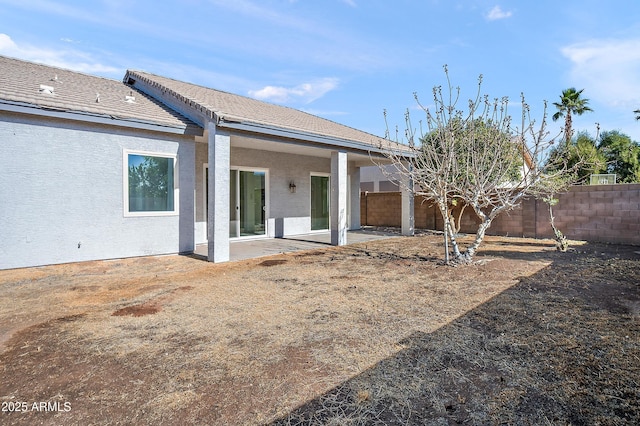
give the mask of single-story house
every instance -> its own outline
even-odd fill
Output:
[[[229,241],[250,238],[276,238],[316,232],[330,232],[332,245],[346,244],[346,229],[360,229],[359,210],[360,167],[371,165],[371,157],[382,158],[383,149],[404,149],[373,135],[297,110],[140,71],[127,71],[122,82],[0,56],[0,154],[5,162],[0,172],[0,269],[114,258],[193,252],[197,244],[207,244],[209,261],[222,262],[229,260]],[[404,233],[412,232],[413,197],[405,196]]]

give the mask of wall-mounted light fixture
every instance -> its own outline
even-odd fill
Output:
[[[296,191],[296,186],[294,182],[292,180],[289,184],[289,190],[291,193],[295,193]]]

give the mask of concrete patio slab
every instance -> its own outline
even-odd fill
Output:
[[[306,250],[312,250],[331,246],[331,236],[330,232],[322,232],[320,233],[315,233],[292,236],[284,238],[267,238],[244,240],[238,240],[230,242],[230,261],[235,261]],[[398,232],[381,231],[373,229],[361,229],[363,230],[347,231],[347,244],[351,244],[400,236]],[[206,258],[208,250],[206,244],[196,245],[194,254]]]

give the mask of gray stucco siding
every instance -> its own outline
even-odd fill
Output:
[[[232,149],[231,160],[232,167],[263,168],[269,170],[269,196],[270,200],[269,211],[269,218],[300,217],[310,217],[310,173],[330,173],[330,159],[268,151],[264,151],[242,148]],[[290,182],[294,182],[296,186],[296,193],[291,193],[289,189]]]
[[[307,233],[311,232],[311,173],[331,174],[331,159],[327,157],[318,157],[246,148],[233,147],[233,137],[232,135],[231,159],[230,163],[232,168],[262,169],[268,171],[268,193],[267,228],[268,236],[274,237],[276,229],[275,220],[283,220],[283,235],[294,235]],[[207,161],[207,146],[203,143],[198,143],[196,149],[196,244],[206,242],[206,229],[204,183],[204,165]],[[291,193],[289,189],[290,181],[296,184],[296,193]],[[353,165],[350,170],[354,170]]]
[[[1,114],[0,119],[0,157],[5,161],[0,173],[0,269],[91,260],[186,252],[193,250],[194,184],[195,142],[186,137],[136,130],[9,114]],[[123,154],[125,150],[141,151],[177,155],[178,163],[178,213],[168,216],[126,217],[124,213],[124,173]]]

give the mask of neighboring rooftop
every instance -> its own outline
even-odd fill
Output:
[[[166,107],[154,99],[120,81],[88,75],[63,69],[6,57],[0,55],[0,104],[11,105],[44,110],[79,114],[107,119],[149,124],[174,129],[184,129],[184,133],[193,133],[197,126],[186,118]]]
[[[357,142],[376,147],[381,143],[388,144],[383,138],[298,110],[288,107],[272,104],[247,97],[176,80],[142,71],[128,70],[124,82],[138,81],[172,95],[181,101],[201,111],[211,118],[215,117],[222,122],[250,123],[275,129],[280,129]]]

